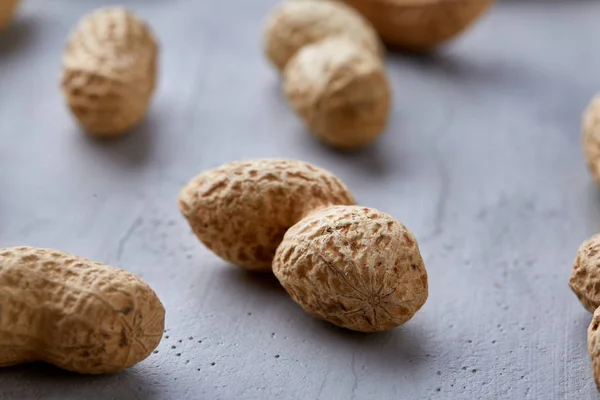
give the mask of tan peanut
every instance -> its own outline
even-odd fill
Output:
[[[163,334],[165,311],[162,304],[151,288],[137,276],[125,271],[52,249],[25,247],[0,248],[0,366],[9,366],[38,361],[50,363],[63,369],[84,374],[114,373],[130,367],[145,359],[158,345]]]
[[[390,216],[374,209],[356,206],[333,206],[316,212],[303,219],[287,231],[274,259],[273,270],[277,278],[295,301],[308,313],[342,327],[358,331],[368,332],[388,330],[405,323],[424,305],[428,296],[428,277],[415,237],[404,225]]]
[[[122,7],[114,6],[98,9],[83,17],[69,37],[63,57],[63,68],[61,80],[62,91],[73,114],[87,133],[100,137],[112,137],[122,135],[141,122],[150,107],[151,99],[155,90],[157,75],[158,44],[148,25],[128,10]]]
[[[184,187],[179,196],[179,205],[197,237],[210,249],[222,258],[249,270],[267,271],[271,269],[289,294],[307,313],[342,327],[365,332],[386,330],[405,323],[422,307],[428,296],[427,275],[415,237],[404,225],[390,216],[374,209],[356,206],[348,190],[340,180],[327,171],[300,161],[280,159],[260,159],[231,163],[200,174]]]
[[[333,36],[342,36],[347,37],[358,44],[362,51],[368,51],[379,57],[383,56],[385,51],[377,34],[369,22],[352,8],[340,3],[325,2],[315,2],[307,0],[297,0],[295,1],[285,1],[275,8],[267,20],[264,32],[265,50],[267,56],[273,65],[281,71],[292,57],[302,48],[307,45],[313,44]]]
[[[593,313],[600,305],[600,233],[586,240],[582,243],[578,249],[576,258],[574,262],[571,276],[569,282],[570,287],[586,310]]]
[[[385,52],[377,35],[370,24],[350,7],[338,2],[298,0],[284,2],[275,10],[268,21],[265,36],[266,53],[271,61],[283,74],[283,87],[289,105],[300,117],[311,132],[325,143],[333,147],[346,150],[364,147],[372,143],[386,128],[390,112],[391,90],[382,59]]]
[[[354,199],[344,184],[331,173],[308,163],[287,159],[256,159],[229,163],[197,175],[181,190],[178,201],[180,209],[197,237],[211,250],[222,259],[246,269],[256,271],[271,271],[271,265],[274,254],[286,231],[309,212],[320,207],[336,204],[354,204]]]
[[[587,166],[597,185],[600,185],[600,93],[594,96],[585,110],[582,117],[582,137],[583,151]]]
[[[595,383],[599,391],[600,391],[600,319],[600,308],[597,308],[594,312],[592,320],[588,328],[587,335],[587,345],[592,364],[592,371]]]
[[[392,46],[419,52],[431,50],[458,36],[468,28],[492,6],[495,0],[340,0],[353,7],[371,22],[385,43]]]
[[[0,30],[2,30],[8,26],[12,20],[14,14],[17,9],[20,0],[0,0]]]
[[[593,313],[593,317],[587,332],[587,344],[592,363],[592,369],[595,382],[600,391],[600,333],[599,329],[600,323],[600,234],[596,234],[583,242],[578,249],[569,281],[569,286],[576,295],[583,306],[586,310]]]
[[[380,60],[365,52],[354,42],[344,37],[334,37],[302,48],[288,64],[284,71],[284,90],[289,103],[315,135],[329,145],[341,149],[352,149],[367,146],[380,136],[387,124],[391,105],[391,92],[386,72]]]

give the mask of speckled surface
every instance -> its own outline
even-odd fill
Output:
[[[0,37],[0,246],[27,245],[60,249],[135,272],[154,287],[167,308],[167,331],[157,353],[129,371],[113,376],[81,377],[40,365],[0,370],[0,399],[394,399],[597,399],[586,348],[586,330],[591,318],[567,285],[579,243],[600,230],[600,195],[584,165],[579,130],[581,112],[600,86],[598,1],[508,1],[497,5],[478,25],[434,57],[419,58],[391,55],[387,62],[394,91],[393,116],[388,130],[374,148],[347,156],[327,150],[310,136],[282,100],[278,76],[262,56],[259,29],[274,1],[124,1],[152,24],[163,46],[159,85],[148,120],[130,136],[116,142],[100,143],[81,136],[60,95],[58,78],[62,46],[70,29],[82,14],[100,5],[103,1],[25,0],[14,25]],[[320,165],[341,177],[361,204],[380,209],[403,221],[418,239],[430,279],[430,297],[420,312],[404,326],[383,334],[349,333],[315,320],[302,311],[272,279],[260,278],[224,264],[195,239],[177,207],[177,193],[198,172],[239,158],[294,157]]]

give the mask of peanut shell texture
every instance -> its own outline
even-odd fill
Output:
[[[600,234],[597,234],[582,243],[578,249],[576,258],[574,262],[571,276],[569,282],[570,287],[586,310],[593,313],[600,305]]]
[[[582,140],[584,157],[588,168],[593,177],[594,181],[600,186],[600,94],[594,96],[585,110],[582,117]]]
[[[388,122],[391,105],[391,91],[386,71],[380,59],[365,51],[353,41],[345,37],[334,37],[323,41],[303,47],[290,61],[284,71],[284,91],[288,102],[312,133],[328,145],[344,150],[349,150],[364,147],[375,141],[384,131]]]
[[[287,230],[311,211],[331,205],[344,204],[349,205],[355,202],[347,187],[330,172],[308,163],[290,159],[255,159],[244,161],[235,161],[201,173],[190,180],[180,193],[178,199],[179,208],[196,236],[209,249],[225,261],[251,271],[271,271],[271,264],[277,248]]]
[[[600,392],[600,308],[597,308],[594,312],[592,320],[588,328],[587,335],[587,345],[592,365],[592,371],[595,383]]]
[[[388,330],[406,323],[426,302],[428,295],[428,276],[421,256],[416,238],[403,224],[386,214],[371,208],[356,206],[334,206],[318,210],[303,219],[287,231],[274,259],[273,270],[277,278],[293,299],[309,314],[344,328],[365,332],[371,332]]]
[[[52,249],[25,247],[0,248],[0,366],[10,366],[32,362],[46,362],[63,369],[83,374],[98,374],[115,373],[135,365],[148,357],[161,341],[164,326],[165,310],[155,292],[143,281],[132,273]]]
[[[384,42],[391,46],[418,52],[430,51],[461,34],[477,21],[493,4],[495,0],[340,0],[354,8],[370,21]]]
[[[334,36],[343,36],[355,41],[361,50],[370,52],[378,57],[384,56],[384,48],[377,34],[369,22],[364,19],[358,12],[342,3],[328,2],[317,2],[306,0],[297,0],[295,1],[283,1],[268,17],[264,31],[265,51],[267,56],[273,65],[281,71],[292,57],[304,46],[315,43]]]
[[[0,0],[0,30],[4,29],[9,25],[12,20],[15,13],[18,7],[20,0]]]
[[[85,132],[98,137],[114,137],[124,134],[140,123],[148,111],[156,84],[159,46],[155,37],[146,23],[127,9],[117,6],[98,9],[83,17],[69,37],[63,56],[63,68],[61,78],[61,89],[73,114]]]

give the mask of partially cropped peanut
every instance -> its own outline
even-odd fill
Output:
[[[587,166],[597,184],[600,185],[600,94],[594,96],[585,110],[582,117],[582,135],[583,151]]]
[[[471,26],[476,21],[490,8],[495,0],[339,0],[353,7],[372,23],[384,42],[392,46],[420,52],[431,50],[458,36]]]
[[[354,204],[354,199],[344,184],[331,173],[308,163],[285,159],[257,159],[229,163],[197,175],[181,190],[178,201],[180,209],[197,237],[211,250],[222,259],[246,269],[256,271],[271,271],[271,264],[276,250],[286,231],[308,213],[315,209],[335,204]]]
[[[259,159],[227,164],[198,175],[180,192],[179,205],[197,237],[210,249],[223,259],[250,270],[273,271],[285,289],[302,308],[312,315],[339,326],[354,330],[368,332],[387,330],[405,323],[422,307],[428,296],[428,278],[415,237],[404,225],[390,216],[374,209],[356,206],[350,193],[341,181],[330,173],[310,164],[292,160],[274,159]]]
[[[0,0],[0,30],[2,30],[8,26],[11,21],[16,10],[20,0]]]
[[[597,308],[594,312],[592,320],[588,328],[587,335],[587,345],[589,354],[591,359],[592,367],[592,371],[595,382],[598,389],[600,392],[600,308]]]
[[[302,119],[311,132],[328,145],[341,149],[354,149],[369,145],[384,131],[388,121],[391,99],[391,90],[382,59],[384,50],[372,26],[353,9],[338,2],[299,0],[284,2],[274,11],[268,22],[265,36],[266,52],[270,60],[282,72],[284,91],[289,105]]]
[[[587,338],[588,350],[591,358],[593,374],[597,386],[600,391],[600,332],[599,328],[600,324],[600,234],[596,234],[582,243],[578,249],[576,258],[573,265],[572,275],[569,281],[569,286],[577,296],[579,300],[586,310],[593,313],[592,321],[588,327]]]
[[[160,342],[164,327],[165,310],[154,291],[138,277],[128,272],[56,250],[30,247],[0,248],[0,366],[10,366],[32,362],[47,362],[66,370],[84,374],[114,373],[133,366],[148,357]]]
[[[158,44],[148,25],[130,11],[124,8],[115,6],[99,9],[83,17],[69,37],[63,57],[63,68],[61,80],[62,91],[73,114],[86,132],[97,137],[112,137],[122,135],[140,123],[148,111],[156,85],[157,71]]]
[[[569,281],[570,287],[586,310],[593,313],[600,305],[600,233],[586,240],[582,243],[578,249],[576,258],[573,264],[572,274]]]
[[[352,8],[340,3],[325,2],[315,2],[307,0],[297,0],[295,1],[286,1],[277,6],[267,20],[264,35],[266,55],[274,66],[281,71],[292,57],[303,47],[321,41],[330,37],[339,36],[347,37],[358,44],[363,51],[367,51],[379,57],[383,56],[385,51],[379,37],[369,22]]]

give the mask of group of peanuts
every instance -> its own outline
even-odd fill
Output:
[[[252,272],[272,272],[292,298],[309,314],[341,327],[362,332],[383,331],[405,324],[428,299],[428,277],[416,238],[403,224],[384,212],[357,205],[348,188],[335,175],[312,164],[290,159],[257,159],[229,163],[196,175],[179,193],[178,206],[197,238],[221,259]],[[377,0],[345,0],[349,5],[327,0],[290,0],[281,4],[268,19],[265,31],[265,51],[270,61],[283,75],[283,88],[288,102],[313,133],[326,144],[343,149],[363,147],[374,141],[385,129],[391,106],[391,92],[383,60],[386,51],[382,41],[413,50],[428,50],[460,32],[489,7],[492,1],[450,2],[422,2],[421,6],[381,1],[379,8],[370,6]],[[78,373],[97,374],[118,372],[142,361],[161,343],[166,311],[155,292],[142,279],[128,272],[53,249],[26,247],[0,248],[0,367],[41,360]],[[159,46],[147,23],[120,6],[99,9],[85,16],[70,35],[64,53],[61,89],[76,119],[86,132],[97,137],[114,137],[128,132],[146,116],[156,86]],[[569,284],[593,318],[588,330],[588,344],[596,383],[600,389],[600,234],[584,242],[579,249]],[[584,153],[594,176],[600,186],[600,95],[587,108],[583,123]],[[19,0],[0,0],[0,30],[8,24]]]
[[[587,346],[592,362],[592,370],[596,385],[600,391],[600,234],[596,234],[582,243],[578,250],[569,282],[569,286],[577,296],[584,308],[594,314],[587,332]],[[591,100],[583,114],[582,121],[582,135],[583,151],[588,168],[596,183],[600,187],[600,93]]]
[[[345,0],[350,6],[338,1],[314,0],[285,1],[274,10],[267,23],[265,34],[266,53],[272,64],[282,73],[284,93],[290,106],[301,118],[312,133],[328,145],[343,150],[357,149],[369,145],[383,133],[387,125],[391,108],[392,94],[384,64],[386,50],[381,38],[389,45],[396,45],[416,51],[428,50],[462,31],[472,23],[492,4],[492,0],[394,2],[373,0]]]
[[[428,296],[427,274],[415,236],[398,220],[375,209],[358,206],[348,189],[336,176],[316,166],[292,159],[258,159],[241,162],[232,162],[197,175],[181,190],[178,200],[180,210],[198,239],[223,260],[251,271],[273,272],[293,300],[311,315],[347,329],[368,332],[387,330],[406,323],[424,304]],[[0,249],[0,367],[41,360],[74,372],[89,374],[114,373],[130,367],[147,358],[161,341],[165,322],[165,308],[155,292],[138,275],[54,249],[23,246]],[[392,98],[382,60],[385,50],[374,27],[352,7],[334,1],[290,0],[276,9],[267,24],[265,43],[267,56],[284,75],[284,90],[290,104],[319,138],[336,148],[359,148],[372,142],[385,128]],[[160,45],[147,23],[122,6],[100,8],[83,17],[70,34],[64,50],[61,89],[67,103],[83,131],[99,138],[117,137],[131,131],[147,114],[156,85]],[[470,21],[463,19],[458,25],[431,32],[429,47],[461,31]],[[7,26],[19,0],[0,0],[0,29]],[[405,28],[420,26],[407,18]],[[406,47],[415,47],[410,34]],[[479,10],[466,19],[474,20]]]
[[[468,27],[490,7],[494,0],[417,0],[413,2],[392,2],[376,0],[346,0],[342,1],[328,0],[287,0],[275,9],[265,25],[265,51],[270,61],[283,74],[283,88],[289,105],[301,118],[312,133],[328,145],[341,149],[354,149],[370,145],[386,128],[391,107],[392,95],[384,65],[385,48],[382,39],[388,44],[416,51],[428,50],[459,34]],[[64,51],[61,88],[69,108],[85,132],[96,137],[115,137],[127,133],[143,119],[149,109],[156,86],[159,51],[159,44],[149,26],[129,10],[115,6],[99,9],[85,16],[71,33]],[[8,24],[19,0],[0,0],[0,29]]]

